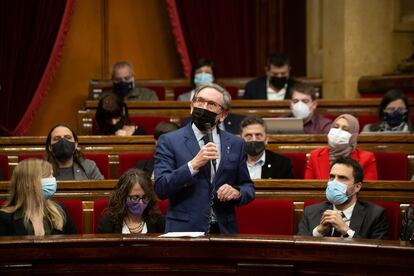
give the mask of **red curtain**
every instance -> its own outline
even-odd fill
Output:
[[[291,57],[295,75],[305,74],[306,49],[305,0],[290,1],[284,0],[228,0],[224,1],[220,0],[199,1],[189,0],[166,0],[172,28],[176,42],[177,50],[180,55],[184,71],[184,75],[188,77],[191,66],[197,59],[203,57],[211,59],[215,62],[219,77],[248,77],[264,74],[264,68],[267,56],[274,52],[287,52]]]
[[[74,6],[74,0],[39,0],[33,1],[17,0],[0,1],[0,39],[1,43],[0,50],[0,93],[1,97],[0,106],[0,135],[23,135],[30,129],[33,117],[41,102],[55,74],[62,52]]]

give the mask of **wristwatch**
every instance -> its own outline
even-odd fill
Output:
[[[348,229],[346,233],[347,234],[345,234],[342,236],[346,238],[353,234],[353,230],[352,229]]]

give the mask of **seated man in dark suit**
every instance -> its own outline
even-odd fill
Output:
[[[358,199],[357,194],[361,188],[363,180],[363,170],[357,161],[349,157],[341,157],[332,163],[330,174],[330,180],[327,185],[326,194],[328,201],[308,206],[304,210],[302,221],[300,222],[298,235],[303,235],[319,237],[326,236],[374,239],[387,239],[387,222],[385,210],[381,207],[372,203],[366,202]]]
[[[294,82],[290,77],[290,70],[291,70],[289,57],[285,54],[279,53],[281,54],[273,54],[269,56],[267,60],[267,64],[265,68],[266,75],[249,81],[246,85],[244,94],[243,99],[261,99],[276,100],[291,99],[290,88]]]
[[[255,116],[247,117],[240,124],[242,130],[241,135],[245,142],[247,155],[247,165],[251,179],[282,179],[293,178],[291,160],[286,157],[265,149],[265,147],[268,142],[268,137],[266,131],[266,125],[262,118]]]

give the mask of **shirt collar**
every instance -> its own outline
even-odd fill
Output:
[[[206,134],[207,133],[204,133],[197,128],[194,123],[193,123],[191,127],[196,137],[197,141],[201,141]],[[218,133],[216,125],[212,128],[212,132],[213,138],[216,142],[217,137],[219,136]]]
[[[351,205],[351,206],[341,212],[345,213],[344,214],[346,218],[346,219],[350,219],[352,215],[354,207],[355,207],[356,201],[355,203]],[[333,205],[333,210],[338,211],[340,211],[335,207],[337,206]]]

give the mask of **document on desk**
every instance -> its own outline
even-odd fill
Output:
[[[164,234],[163,234],[158,237],[200,237],[205,235],[205,232],[169,232]]]

